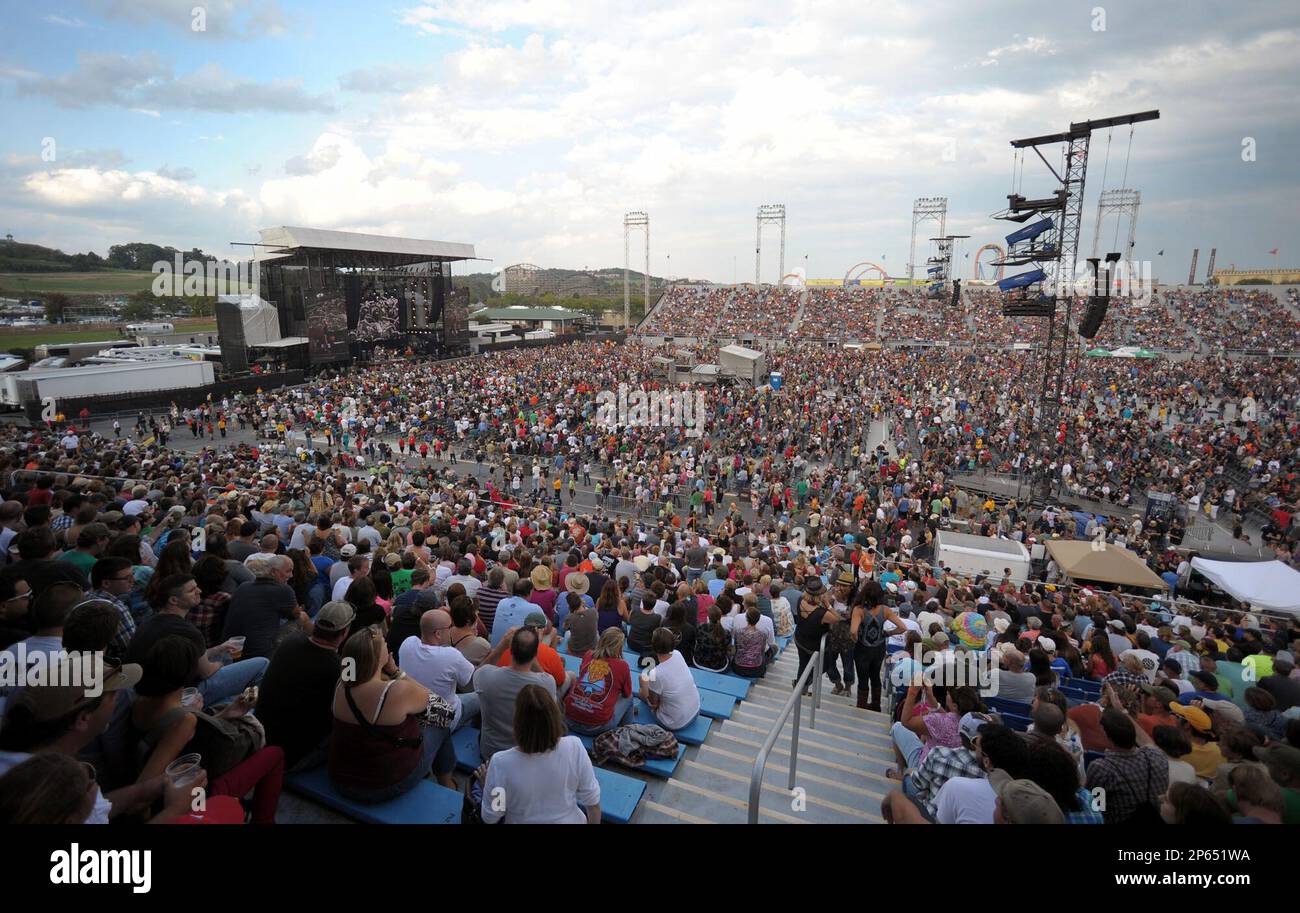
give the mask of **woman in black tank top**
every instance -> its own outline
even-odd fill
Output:
[[[881,671],[887,650],[886,622],[892,622],[898,631],[906,631],[906,625],[893,609],[884,604],[884,591],[875,579],[867,579],[859,587],[851,599],[850,618],[850,632],[854,642],[854,663],[858,680],[857,708],[880,711],[881,699]]]

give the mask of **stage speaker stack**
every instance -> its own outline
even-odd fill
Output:
[[[1081,337],[1091,340],[1096,336],[1106,315],[1110,298],[1103,296],[1094,296],[1088,298],[1088,307],[1079,325],[1078,332]]]

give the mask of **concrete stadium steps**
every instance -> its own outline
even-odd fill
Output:
[[[798,309],[788,329],[788,333],[792,336],[796,335],[804,319],[809,298],[809,292],[806,285],[801,291]]]
[[[801,805],[787,788],[791,724],[789,719],[768,758],[760,799],[760,823],[879,823],[879,803],[893,786],[884,773],[894,762],[887,715],[857,709],[850,698],[832,695],[826,684],[815,730],[807,728],[807,703],[803,704],[796,781]],[[741,824],[747,822],[749,782],[755,758],[791,691],[789,684],[798,670],[797,650],[787,649],[770,668],[765,678],[756,682],[748,698],[739,703],[731,720],[716,721],[703,745],[690,748],[671,780],[647,781],[647,791],[631,823],[688,824],[714,823]]]

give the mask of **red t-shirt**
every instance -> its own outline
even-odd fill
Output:
[[[567,718],[579,724],[590,726],[603,726],[611,721],[619,698],[630,697],[632,693],[630,670],[627,662],[621,658],[607,659],[593,659],[593,651],[588,651],[583,658],[578,678],[565,699],[565,713]]]

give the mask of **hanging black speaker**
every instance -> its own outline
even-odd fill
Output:
[[[435,273],[431,278],[432,292],[428,319],[428,323],[431,327],[441,320],[445,305],[446,295],[445,283],[449,281],[448,277]]]
[[[1097,335],[1107,312],[1109,301],[1107,296],[1094,295],[1089,297],[1087,310],[1082,319],[1078,328],[1079,335],[1083,338],[1091,340]]]

